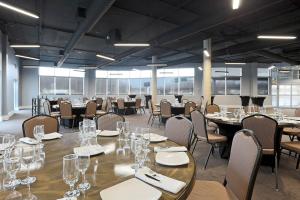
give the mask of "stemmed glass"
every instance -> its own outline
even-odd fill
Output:
[[[79,176],[79,172],[77,168],[78,157],[74,154],[70,154],[63,157],[63,179],[67,185],[68,184],[70,187],[70,191],[67,191],[64,196],[65,197],[78,197],[80,194],[79,190],[74,189],[74,186],[75,184],[78,180]]]
[[[19,192],[18,192],[15,190],[16,186],[20,184],[20,180],[16,179],[16,175],[19,170],[20,170],[21,166],[21,158],[22,150],[20,147],[16,147],[16,148],[6,152],[4,156],[4,170],[8,173],[9,177],[9,181],[5,183],[4,182],[4,187],[7,188],[12,189],[12,191],[6,198],[6,200],[18,199],[22,199],[22,194]]]
[[[123,125],[123,133],[125,137],[125,144],[123,148],[126,150],[127,148],[127,150],[129,149],[130,151],[130,147],[128,143],[130,133],[130,129],[129,122],[124,122]]]
[[[27,197],[24,199],[29,200],[36,200],[37,198],[36,196],[31,193],[31,190],[30,185],[36,181],[36,177],[31,177],[30,174],[30,168],[31,164],[33,164],[36,160],[36,148],[33,146],[27,146],[22,148],[22,164],[26,165],[27,171],[27,176],[25,179],[21,180],[21,184],[23,185],[27,185],[28,186],[28,190]]]
[[[15,137],[14,135],[6,134],[4,135],[0,135],[0,152],[2,152],[2,153],[7,150],[11,149],[15,144],[16,142]]]
[[[82,176],[82,183],[78,185],[77,189],[82,190],[80,191],[85,191],[89,189],[90,188],[90,184],[87,182],[86,178],[85,173],[88,168],[90,164],[90,155],[84,154],[80,154],[82,155],[76,155],[78,156],[77,169],[81,172]]]
[[[237,120],[239,116],[239,113],[240,115],[239,109],[235,109],[233,113],[234,116]]]
[[[45,133],[44,132],[44,125],[38,125],[34,127],[33,134],[36,139],[40,144],[43,138]]]

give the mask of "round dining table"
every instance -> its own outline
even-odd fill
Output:
[[[134,163],[134,157],[132,153],[127,153],[127,155],[118,155],[115,150],[118,148],[118,137],[102,137],[98,136],[97,140],[100,145],[104,147],[105,151],[104,153],[91,157],[89,168],[86,173],[87,180],[91,184],[91,188],[77,198],[79,199],[92,200],[101,199],[99,192],[102,190],[134,177],[134,170],[131,168]],[[69,190],[69,186],[64,182],[62,177],[63,161],[63,156],[73,153],[73,148],[80,146],[79,133],[64,133],[62,138],[48,141],[44,141],[46,157],[44,164],[40,169],[34,170],[31,172],[31,176],[35,176],[37,178],[36,182],[31,185],[31,192],[40,199],[45,200],[55,200],[63,197],[65,192]],[[183,200],[187,198],[193,186],[196,172],[196,165],[192,155],[188,152],[187,152],[190,162],[186,165],[175,167],[171,167],[160,165],[155,162],[155,154],[153,150],[154,146],[166,147],[169,146],[178,146],[177,144],[169,140],[159,143],[151,143],[150,146],[151,151],[149,154],[150,161],[147,166],[156,172],[175,179],[185,182],[186,186],[176,194],[171,193],[158,188],[156,188],[162,192],[161,200],[173,200],[178,199]],[[25,195],[27,192],[27,186],[19,186],[15,189]],[[1,192],[0,199],[4,199],[9,193],[9,191]],[[26,173],[18,173],[17,178],[25,178]],[[81,178],[80,178],[77,184],[81,182]]]

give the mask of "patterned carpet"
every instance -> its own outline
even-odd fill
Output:
[[[252,199],[259,200],[277,200],[282,199],[289,200],[300,199],[300,169],[296,170],[295,168],[296,164],[294,157],[289,157],[286,155],[282,155],[279,170],[279,183],[280,191],[276,192],[274,188],[275,186],[275,177],[270,168],[271,167],[261,166],[256,180],[254,191]],[[211,180],[223,182],[226,173],[226,169],[228,161],[220,158],[218,154],[216,153],[211,157],[208,163],[207,169],[203,171],[203,165],[209,149],[209,146],[203,143],[199,143],[195,151],[194,156],[197,166],[197,179],[206,180]],[[0,133],[7,133],[14,134],[19,137],[22,137],[22,122],[31,116],[30,111],[26,110],[22,110],[13,116],[11,120],[3,122],[0,122]],[[140,114],[125,116],[126,120],[130,122],[131,126],[144,127],[146,126],[149,115],[147,114]],[[164,130],[164,125],[159,126],[157,120],[150,130],[156,133],[163,134]],[[73,131],[70,129],[65,129],[61,127],[61,133]]]

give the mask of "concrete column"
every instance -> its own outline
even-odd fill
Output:
[[[152,73],[151,90],[152,100],[155,105],[157,102],[157,66],[152,66]],[[157,56],[152,56],[152,64],[158,63],[157,60]]]
[[[207,55],[203,54],[203,82],[202,87],[204,99],[204,103],[208,102],[209,104],[211,97],[211,56],[212,58],[211,51],[211,39],[207,39],[203,41],[203,49],[205,49],[208,51],[209,55],[210,56],[205,56]]]
[[[200,100],[201,93],[202,87],[202,73],[204,73],[200,70],[199,69],[200,64],[199,66],[195,66],[194,69],[194,96],[198,99]]]
[[[89,98],[90,98],[96,95],[95,86],[96,77],[95,72],[97,70],[91,69],[87,69],[86,71],[85,69],[84,86],[84,96],[88,97]]]
[[[1,43],[2,56],[1,79],[1,114],[2,116],[6,116],[8,114],[7,101],[7,48],[8,38],[7,34],[2,34]]]

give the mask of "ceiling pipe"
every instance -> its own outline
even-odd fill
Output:
[[[59,61],[58,60],[57,67],[61,67],[65,61],[69,56],[71,52],[83,36],[93,28],[96,23],[97,23],[113,4],[116,0],[104,0],[98,1],[100,0],[94,0],[87,10],[87,18],[82,22],[74,33],[71,39],[66,46],[64,50],[64,54]]]

